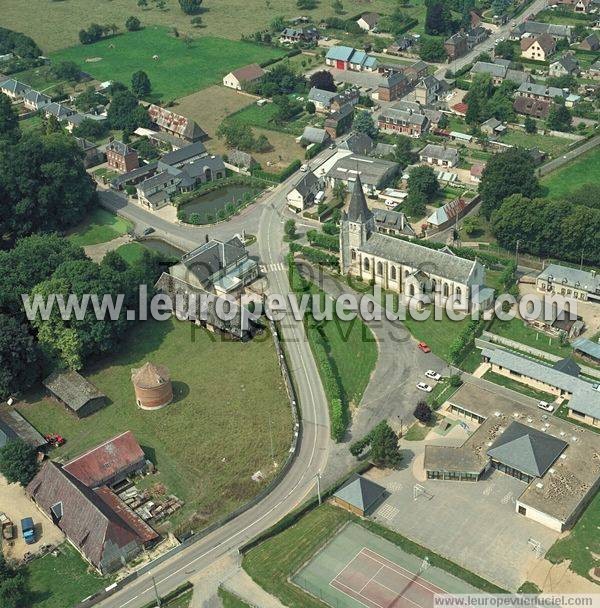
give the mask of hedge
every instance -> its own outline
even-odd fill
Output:
[[[302,164],[300,160],[294,159],[288,166],[278,173],[269,173],[259,168],[252,170],[252,175],[258,178],[264,179],[272,182],[276,182],[280,183],[284,181],[299,169]]]
[[[480,335],[483,330],[486,323],[484,319],[477,320],[473,319],[468,324],[462,332],[454,339],[449,348],[449,357],[451,364],[458,365],[464,358],[473,345],[476,337]]]
[[[328,266],[336,268],[338,267],[339,263],[338,257],[324,252],[318,249],[312,247],[299,245],[298,243],[290,243],[290,251],[301,253],[308,261],[319,265]]]
[[[339,240],[337,236],[321,233],[316,230],[310,230],[306,233],[309,241],[311,245],[315,245],[318,247],[320,247],[336,253],[339,252]]]

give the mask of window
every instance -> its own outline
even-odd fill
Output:
[[[376,274],[380,276],[382,276],[383,272],[383,267],[382,262],[377,262],[376,269]]]
[[[409,289],[409,294],[411,297],[415,295],[415,289],[413,284],[410,284]]]
[[[364,263],[363,265],[365,270],[368,271],[370,268],[370,262],[368,258],[366,258],[364,259]]]
[[[390,269],[390,276],[391,280],[396,280],[397,274],[396,268],[395,266],[391,266]]]
[[[443,286],[443,295],[444,297],[448,297],[449,293],[449,288],[447,283],[444,283]]]
[[[351,258],[352,260],[356,260],[356,251],[357,250],[353,249],[351,251]]]

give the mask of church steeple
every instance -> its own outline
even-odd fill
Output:
[[[348,220],[352,222],[365,223],[373,218],[373,214],[367,204],[359,174],[357,173],[356,178],[352,192],[348,212]]]

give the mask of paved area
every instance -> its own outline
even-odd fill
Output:
[[[540,561],[528,542],[530,538],[538,540],[546,550],[558,538],[559,534],[533,521],[520,516],[515,511],[515,500],[527,486],[523,482],[494,470],[487,478],[478,482],[433,481],[425,479],[422,469],[424,442],[404,442],[407,467],[398,471],[371,471],[368,476],[388,489],[390,496],[377,510],[373,517],[377,521],[508,590],[516,590]],[[445,445],[460,444],[465,440],[457,436],[451,440],[446,436],[439,442]],[[421,484],[426,492],[414,500],[414,484]]]
[[[3,549],[5,557],[10,560],[21,560],[26,552],[34,554],[40,550],[41,545],[47,544],[58,545],[64,541],[64,536],[61,531],[42,515],[26,495],[24,489],[18,484],[9,484],[4,477],[0,474],[0,509],[13,521],[16,538],[12,541],[3,541]],[[21,519],[27,517],[33,517],[37,542],[27,546],[22,537],[20,523]]]
[[[100,262],[109,251],[112,251],[127,243],[132,242],[132,237],[129,235],[123,235],[110,241],[94,245],[89,245],[84,247],[85,254],[94,261]]]

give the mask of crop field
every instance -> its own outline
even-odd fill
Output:
[[[250,478],[259,469],[268,480],[274,473],[272,458],[281,465],[287,455],[291,441],[292,419],[271,336],[267,332],[248,343],[225,340],[185,322],[171,320],[163,322],[147,321],[134,325],[124,337],[121,350],[89,366],[82,373],[109,398],[108,406],[80,421],[57,402],[44,397],[41,391],[30,394],[17,406],[41,433],[58,432],[66,438],[66,444],[52,453],[52,459],[69,459],[126,430],[131,430],[151,461],[155,462],[158,473],[142,480],[147,484],[163,483],[169,491],[185,501],[185,506],[176,516],[176,521],[194,513],[198,515],[198,526],[208,523],[240,506],[263,487]],[[148,412],[136,407],[131,378],[131,368],[139,368],[146,361],[167,365],[172,375],[175,401],[160,411]]]
[[[51,54],[52,61],[74,61],[86,72],[99,81],[116,80],[129,85],[133,73],[139,70],[146,71],[152,84],[152,97],[167,100],[175,99],[218,82],[231,70],[254,62],[258,63],[282,55],[282,51],[245,42],[207,36],[196,38],[187,44],[181,37],[177,38],[165,27],[146,27],[140,31],[127,33],[104,39],[94,44],[73,46]]]

